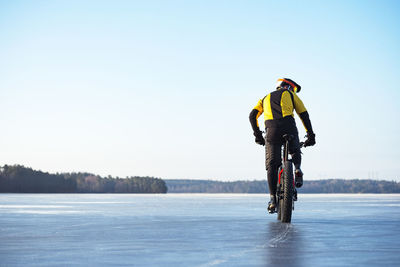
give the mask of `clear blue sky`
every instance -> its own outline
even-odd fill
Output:
[[[400,180],[400,147],[399,143],[400,85],[400,3],[396,1],[277,1],[0,1],[0,164],[19,164],[52,172],[90,171],[97,174],[118,176],[145,175],[169,178],[216,179],[220,180],[265,179],[263,147],[255,145],[247,116],[258,100],[272,90],[277,78],[289,77],[301,84],[303,89],[299,95],[307,107],[317,137],[317,145],[303,150],[303,168],[305,179],[336,178],[368,178]],[[297,120],[301,138],[305,133],[302,123]]]

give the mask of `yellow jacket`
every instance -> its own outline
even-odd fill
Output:
[[[311,131],[312,133],[312,128],[308,113],[301,99],[297,95],[297,94],[289,90],[281,89],[272,92],[263,98],[258,101],[256,106],[255,106],[250,114],[250,121],[255,132],[258,130],[259,131],[258,119],[264,112],[264,119],[266,127],[268,127],[273,124],[273,121],[280,120],[288,116],[294,117],[294,109],[300,117],[307,132]]]

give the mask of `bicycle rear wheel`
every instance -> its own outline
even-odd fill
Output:
[[[283,185],[283,197],[280,202],[279,204],[281,211],[281,221],[284,223],[290,223],[291,219],[293,204],[294,179],[293,176],[293,166],[291,161],[287,161],[284,163],[283,180],[284,181],[281,181]]]

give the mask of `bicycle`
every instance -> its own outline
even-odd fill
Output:
[[[295,185],[293,167],[292,159],[289,159],[289,142],[295,137],[292,135],[286,134],[282,137],[285,140],[282,151],[282,163],[278,170],[278,177],[276,199],[276,208],[274,212],[278,212],[277,219],[282,221],[284,223],[290,223],[291,221],[292,212],[294,209],[294,202],[297,201],[297,191]],[[300,147],[304,147],[304,142],[300,142]]]

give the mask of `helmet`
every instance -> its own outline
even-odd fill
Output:
[[[287,78],[281,78],[277,80],[276,89],[279,89],[277,90],[284,88],[292,91],[296,93],[299,93],[301,89],[301,86],[292,80]]]

